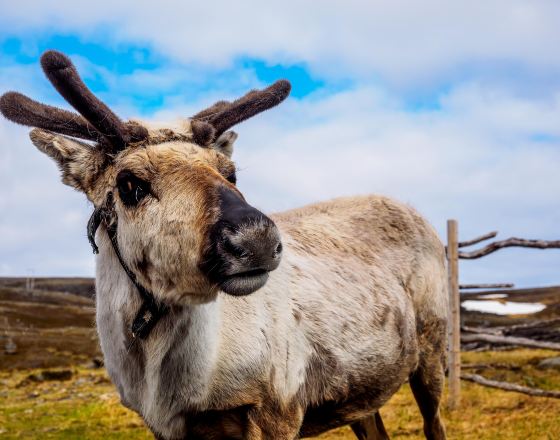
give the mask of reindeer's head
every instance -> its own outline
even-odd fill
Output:
[[[50,51],[42,55],[41,64],[47,77],[62,96],[78,111],[80,115],[36,102],[16,92],[8,92],[0,98],[0,111],[13,122],[35,127],[29,136],[36,147],[56,161],[62,173],[62,182],[85,193],[96,208],[104,208],[106,227],[118,220],[118,244],[124,260],[143,286],[152,291],[158,300],[175,303],[206,300],[220,289],[230,294],[241,295],[252,293],[264,285],[270,272],[278,266],[282,249],[279,234],[274,224],[268,217],[249,205],[236,187],[235,167],[231,159],[233,143],[238,135],[228,129],[238,123],[278,104],[289,95],[290,83],[281,80],[263,91],[252,91],[234,102],[221,101],[189,118],[164,128],[151,127],[135,121],[123,122],[85,86],[69,59],[61,53]]]

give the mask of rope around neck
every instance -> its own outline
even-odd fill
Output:
[[[159,321],[168,311],[169,307],[158,302],[152,292],[140,284],[135,274],[124,261],[118,243],[117,227],[118,223],[114,208],[112,193],[109,192],[107,202],[103,206],[95,209],[90,218],[87,224],[87,231],[88,239],[92,247],[94,254],[98,254],[99,250],[95,242],[95,233],[102,222],[104,222],[114,251],[123,269],[139,293],[142,300],[142,304],[133,321],[131,327],[131,331],[133,338],[147,339],[151,331]],[[109,221],[111,210],[113,215],[113,221]]]

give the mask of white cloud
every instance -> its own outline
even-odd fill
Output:
[[[90,249],[86,239],[85,228],[90,210],[82,195],[61,184],[56,167],[52,161],[38,152],[31,143],[27,135],[28,129],[15,126],[1,117],[0,122],[0,210],[0,269],[2,275],[23,275],[27,274],[72,275],[81,274],[92,275],[94,264]]]
[[[517,71],[560,72],[560,58],[558,54],[560,3],[544,0],[529,2],[521,0],[492,0],[484,2],[453,2],[438,0],[418,2],[387,0],[370,1],[350,0],[324,0],[319,4],[314,1],[289,0],[274,4],[253,0],[239,2],[217,1],[204,2],[162,1],[112,2],[101,0],[87,9],[79,2],[62,0],[55,3],[21,0],[15,5],[7,0],[0,0],[2,15],[0,19],[4,32],[18,32],[25,36],[30,29],[51,29],[54,22],[58,32],[75,32],[87,38],[101,38],[99,32],[115,36],[114,46],[123,42],[134,41],[151,45],[158,51],[182,62],[195,62],[224,66],[239,56],[259,57],[274,62],[305,61],[320,75],[372,78],[374,74],[393,84],[412,86],[454,76],[461,76],[483,64],[490,73],[505,63]]]

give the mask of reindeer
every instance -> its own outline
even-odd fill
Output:
[[[446,438],[438,410],[444,380],[447,304],[444,248],[433,229],[411,208],[381,196],[341,198],[269,216],[249,205],[236,186],[235,166],[231,159],[236,134],[229,128],[282,102],[290,93],[290,83],[281,80],[261,91],[252,91],[234,102],[221,101],[187,119],[161,127],[137,121],[122,121],[84,85],[70,59],[57,51],[47,51],[41,58],[42,69],[55,88],[81,115],[42,104],[16,92],[5,93],[0,100],[2,115],[17,123],[35,128],[29,134],[34,145],[58,164],[64,183],[84,193],[95,209],[88,225],[88,236],[96,254],[96,323],[108,373],[118,390],[123,404],[140,414],[157,439],[293,439],[312,436],[349,423],[359,438],[388,438],[378,410],[408,379],[423,417],[426,438]]]

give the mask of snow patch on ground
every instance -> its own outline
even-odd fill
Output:
[[[478,300],[468,300],[461,303],[466,310],[472,311],[476,311],[501,315],[520,314],[528,314],[540,312],[546,308],[544,304],[536,303],[510,302],[506,301]]]

